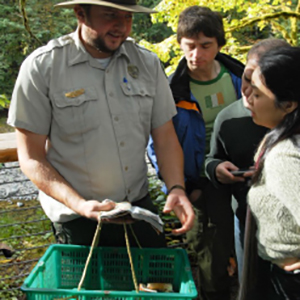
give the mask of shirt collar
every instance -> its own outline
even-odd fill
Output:
[[[79,37],[79,33],[80,27],[78,26],[75,32],[72,33],[68,36],[73,40],[74,46],[75,47],[70,47],[69,55],[68,60],[68,65],[70,66],[88,61],[90,56],[88,52],[86,50]]]
[[[115,56],[118,57],[123,56],[121,55],[125,56],[128,61],[129,63],[130,61],[130,57],[127,51],[128,51],[128,47],[126,47],[126,44],[131,43],[135,42],[134,41],[132,38],[128,37],[119,49],[116,51]]]

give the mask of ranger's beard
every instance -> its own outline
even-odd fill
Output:
[[[104,40],[102,38],[98,37],[98,38],[92,41],[89,41],[89,44],[99,52],[102,53],[110,54],[112,55],[116,50],[120,48],[123,43],[121,44],[120,45],[117,49],[113,50],[112,50],[106,46]]]

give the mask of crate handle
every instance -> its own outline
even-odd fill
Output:
[[[128,236],[126,224],[124,223],[125,238],[126,242],[126,246],[129,258],[131,269],[132,276],[136,292],[139,293],[139,289],[137,280],[136,276],[132,259],[132,255],[131,253],[129,241]]]
[[[78,296],[68,296],[70,297],[62,298],[53,298],[53,300],[79,300]]]
[[[95,232],[90,250],[83,272],[82,276],[78,285],[78,290],[79,292],[82,286],[86,275],[87,269],[91,259],[94,248],[98,240],[100,229],[101,231],[101,224],[102,226],[100,214],[99,217],[97,227]],[[130,247],[127,230],[126,224],[125,223],[123,224],[125,233],[126,246],[129,258],[131,269],[134,284],[136,292],[139,293],[139,289],[135,272],[131,254]]]
[[[94,235],[92,243],[88,257],[86,261],[86,263],[83,272],[82,276],[78,285],[78,290],[79,292],[83,284],[86,274],[89,263],[92,256],[93,251],[95,246],[98,241],[99,233],[101,229],[101,224],[102,226],[100,215],[99,215],[97,227]]]

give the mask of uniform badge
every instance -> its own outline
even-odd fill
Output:
[[[132,78],[137,79],[139,74],[139,70],[137,66],[133,65],[128,65],[127,67],[128,73]]]
[[[73,91],[65,94],[65,97],[70,98],[75,98],[85,93],[85,90],[83,89],[78,89],[80,90]]]

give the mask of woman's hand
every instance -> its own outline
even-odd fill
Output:
[[[290,271],[289,272],[299,269],[300,271],[300,258],[285,258],[287,259],[280,260],[276,260],[275,264],[286,271]]]

